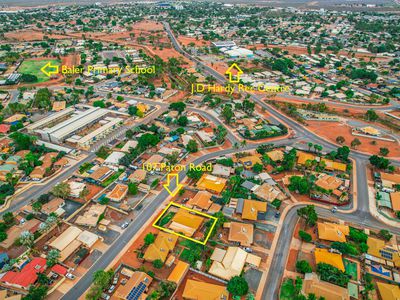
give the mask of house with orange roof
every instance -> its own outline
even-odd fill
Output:
[[[177,286],[179,286],[183,280],[189,270],[190,266],[189,264],[180,260],[178,260],[173,270],[170,274],[167,279],[169,281],[176,283]]]
[[[327,249],[319,248],[315,248],[314,254],[315,258],[316,264],[321,263],[325,263],[335,267],[340,270],[344,272],[345,271],[344,262],[343,264],[342,254],[332,253]]]
[[[400,174],[392,173],[394,174],[390,173],[381,172],[380,175],[382,181],[382,185],[387,188],[393,188],[394,185],[399,185],[400,183]]]
[[[218,194],[222,192],[227,182],[227,179],[222,178],[218,177],[208,174],[203,174],[201,178],[199,180],[196,185],[199,189],[202,189],[210,191],[215,192]]]
[[[188,279],[185,286],[182,296],[184,299],[191,300],[207,299],[214,300],[229,300],[229,292],[227,291],[225,286],[213,284],[195,280]]]
[[[317,180],[315,183],[316,185],[317,186],[327,191],[333,191],[339,188],[343,183],[343,182],[340,178],[326,174],[322,174]]]
[[[255,225],[251,224],[236,222],[232,222],[228,223],[225,223],[224,226],[225,228],[229,228],[229,231],[228,240],[232,242],[236,242],[240,244],[242,246],[250,246],[253,242],[254,230],[254,226]]]
[[[137,300],[143,300],[147,299],[148,295],[146,294],[147,290],[153,279],[153,278],[146,273],[139,271],[135,271],[124,285],[120,284],[115,291],[112,299],[130,299],[129,295],[135,294]]]
[[[180,208],[177,213],[176,213],[172,219],[170,225],[167,227],[175,232],[180,232],[189,237],[193,236],[194,234],[199,228],[202,224],[204,220],[204,218],[199,215],[194,214],[190,213],[191,212],[186,209]]]
[[[147,261],[153,262],[154,261],[158,259],[159,259],[164,262],[165,262],[166,259],[170,251],[172,251],[174,248],[178,239],[178,236],[168,233],[160,231],[157,236],[154,242],[155,243],[150,244],[146,250],[143,258]]]
[[[198,208],[202,210],[208,210],[213,203],[211,199],[212,195],[210,192],[206,191],[198,191],[194,197],[190,199],[189,200],[186,205],[189,207],[194,208]]]
[[[348,236],[350,231],[349,226],[332,223],[326,222],[318,222],[317,225],[318,231],[318,235],[319,239],[323,240],[340,242],[346,242],[346,236]]]
[[[256,221],[258,218],[258,213],[261,212],[266,212],[267,210],[267,202],[257,201],[258,200],[245,199],[243,205],[242,215],[242,219],[244,219]]]
[[[393,211],[400,211],[400,191],[396,192],[394,192],[390,193],[390,200],[391,198],[392,207]]]
[[[327,300],[350,300],[350,295],[349,297],[348,289],[335,285],[325,281],[320,280],[316,273],[306,273],[305,276],[302,287],[302,293],[305,295],[314,294],[317,298],[322,297]]]
[[[107,196],[111,201],[118,202],[122,201],[126,196],[128,192],[128,187],[127,185],[118,183],[113,189],[112,191],[107,194]]]
[[[316,160],[317,156],[315,156],[312,154],[304,152],[298,151],[297,152],[297,164],[301,165],[305,165],[307,161],[309,161]]]
[[[381,282],[377,282],[378,292],[381,300],[399,300],[400,298],[400,289],[398,285],[385,283]]]

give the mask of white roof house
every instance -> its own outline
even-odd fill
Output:
[[[125,156],[125,153],[121,152],[114,151],[108,156],[104,162],[104,164],[113,165],[117,165],[119,164],[119,160]]]

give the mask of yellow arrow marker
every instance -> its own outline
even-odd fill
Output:
[[[227,69],[228,70],[224,73],[229,75],[229,82],[234,83],[239,83],[240,81],[240,75],[244,73],[243,72],[240,68],[236,63],[234,63]],[[236,69],[237,72],[236,79],[233,78],[233,75],[232,70],[235,69]]]
[[[48,62],[47,64],[40,69],[46,76],[51,77],[51,75],[56,74],[58,74],[59,70],[59,67],[56,65],[52,65],[51,62]],[[51,70],[52,69],[54,70]]]
[[[168,174],[167,177],[167,184],[164,184],[163,186],[172,197],[176,195],[183,186],[182,184],[179,184],[179,178],[178,174]],[[171,181],[173,178],[174,176],[176,179],[176,186],[175,190],[171,191],[170,187],[171,183]]]

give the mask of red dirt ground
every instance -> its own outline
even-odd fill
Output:
[[[42,32],[31,30],[27,30],[23,31],[14,31],[5,33],[5,39],[19,41],[31,41],[42,40],[45,35],[52,38],[57,39],[62,39],[66,38],[66,37],[62,35],[52,34],[43,34]]]
[[[163,26],[161,22],[157,22],[145,20],[143,21],[141,21],[132,25],[133,30],[134,29],[146,31],[158,31],[163,30]]]
[[[205,41],[200,39],[198,40],[194,37],[182,36],[180,36],[177,38],[180,44],[184,46],[188,46],[190,43],[194,43],[197,47],[205,46],[209,46],[210,45],[210,41]]]
[[[390,149],[389,157],[400,157],[400,146],[398,142],[383,141],[371,138],[357,136],[351,135],[351,127],[346,124],[339,122],[308,121],[308,129],[325,138],[335,143],[336,143],[336,136],[342,136],[346,139],[344,145],[350,146],[351,141],[355,138],[358,138],[362,143],[356,150],[367,153],[372,154],[379,154],[379,148],[384,147]],[[376,145],[371,144],[372,141],[376,141]]]
[[[296,272],[296,268],[295,267],[297,260],[297,258],[299,251],[295,249],[290,249],[290,251],[286,267],[286,270],[294,272]]]

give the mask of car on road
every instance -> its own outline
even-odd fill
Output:
[[[332,213],[336,213],[338,209],[337,206],[333,206],[331,210]]]
[[[125,222],[121,225],[121,229],[126,229],[128,227],[129,223],[127,220],[126,222]]]

